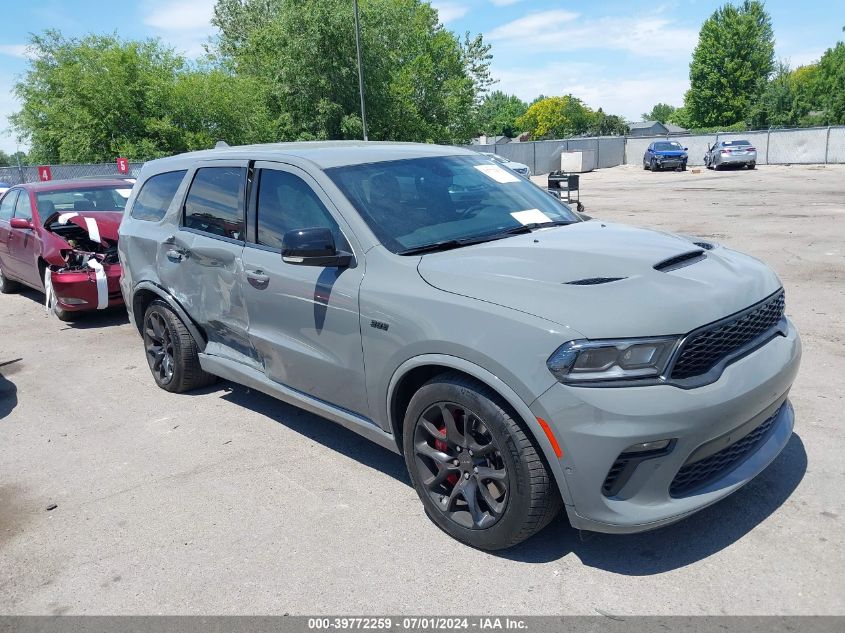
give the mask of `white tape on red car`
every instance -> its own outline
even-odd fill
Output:
[[[101,263],[92,257],[86,264],[95,271],[95,276],[97,292],[97,308],[99,311],[108,307],[108,285],[106,273]]]
[[[45,302],[45,312],[49,314],[52,307],[52,272],[48,265],[44,271]]]
[[[98,243],[102,243],[99,227],[95,219],[86,217],[83,217],[91,240]],[[59,215],[58,220],[59,224],[66,224],[71,219],[79,216],[80,213],[72,212],[70,213],[66,213]]]

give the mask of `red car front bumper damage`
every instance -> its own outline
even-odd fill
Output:
[[[102,264],[102,271],[101,280],[97,279],[98,274],[96,269],[52,271],[52,281],[57,307],[67,311],[87,311],[123,305],[123,300],[120,289],[119,282],[122,272],[121,264]]]

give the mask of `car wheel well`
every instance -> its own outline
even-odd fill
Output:
[[[136,292],[133,297],[133,314],[136,327],[140,333],[142,332],[144,315],[149,305],[155,300],[161,298],[158,294],[150,290],[142,289]]]
[[[499,406],[505,409],[513,419],[523,426],[529,435],[533,435],[530,431],[522,418],[510,404],[494,387],[482,380],[466,372],[444,365],[424,365],[412,369],[402,376],[393,391],[390,412],[391,426],[400,454],[403,454],[403,430],[405,415],[409,404],[414,395],[425,383],[438,376],[447,374],[452,377],[459,376],[482,385],[492,391],[497,398]]]

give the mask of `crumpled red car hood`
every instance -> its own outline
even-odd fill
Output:
[[[101,237],[114,242],[118,241],[118,230],[123,216],[122,212],[85,212],[83,211],[68,219],[68,221],[88,231],[88,228],[84,218],[93,218],[97,223]]]

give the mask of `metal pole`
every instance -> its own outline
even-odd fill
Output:
[[[832,127],[828,126],[827,131],[826,137],[825,152],[825,164],[829,163],[828,162],[829,150],[829,144],[831,128]]]
[[[359,88],[361,107],[361,113],[363,133],[364,142],[368,140],[365,106],[364,82],[362,54],[360,36],[360,32],[358,0],[353,0],[357,57],[359,81]]]
[[[16,143],[16,157],[17,165],[19,172],[19,176],[21,183],[25,182],[23,171],[20,162],[20,155],[18,143]]]

